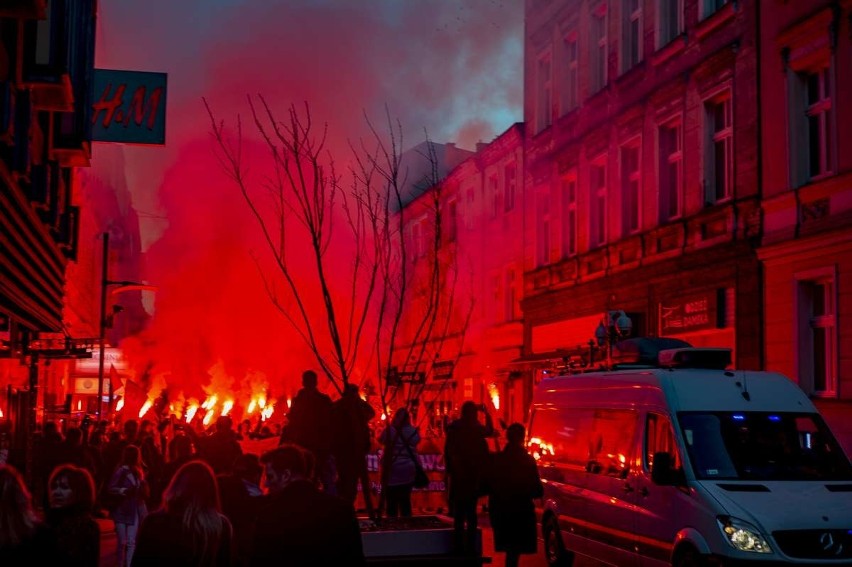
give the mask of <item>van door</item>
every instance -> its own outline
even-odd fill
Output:
[[[629,481],[631,463],[636,461],[635,448],[638,444],[637,436],[640,412],[624,409],[595,409],[591,427],[588,434],[587,460],[585,466],[585,521],[590,555],[609,564],[627,567],[636,564],[637,559],[634,553],[634,527],[633,496]]]
[[[585,553],[585,529],[583,523],[585,516],[583,493],[583,467],[580,460],[585,457],[586,414],[591,414],[590,410],[579,410],[551,407],[547,408],[534,408],[529,429],[528,449],[537,462],[539,473],[544,485],[545,516],[551,517],[557,521],[561,541],[569,551],[581,554]]]
[[[654,454],[660,452],[669,453],[672,458],[673,468],[682,470],[682,461],[675,439],[674,432],[670,418],[663,413],[649,412],[644,415],[641,439],[640,462],[631,472],[628,482],[634,510],[635,549],[637,553],[639,565],[644,567],[670,565],[674,539],[683,523],[682,513],[690,504],[684,501],[689,497],[682,487],[670,486],[659,486],[653,483],[651,477],[651,469]]]

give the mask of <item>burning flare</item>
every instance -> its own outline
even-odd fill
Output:
[[[153,405],[153,400],[149,398],[146,401],[142,406],[139,411],[138,416],[141,419],[149,410]]]
[[[197,412],[199,408],[198,402],[191,402],[188,406],[185,413],[185,419],[186,423],[191,423]]]
[[[492,382],[488,384],[487,388],[493,405],[496,411],[500,409],[500,398],[499,391],[496,384]]]

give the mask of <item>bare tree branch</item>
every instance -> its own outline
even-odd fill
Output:
[[[317,362],[338,392],[357,376],[375,376],[382,411],[424,400],[425,385],[388,380],[392,377],[425,375],[430,384],[438,354],[442,361],[458,361],[464,352],[464,340],[473,310],[473,300],[461,297],[458,259],[446,249],[443,209],[446,205],[435,146],[425,131],[425,150],[420,157],[429,163],[429,173],[422,179],[410,179],[403,155],[403,127],[385,107],[385,126],[381,130],[364,114],[370,136],[348,145],[353,157],[345,179],[336,172],[334,158],[327,149],[328,126],[314,124],[308,103],[300,108],[290,104],[281,121],[263,96],[247,97],[252,123],[269,156],[271,172],[255,185],[248,177],[243,151],[243,125],[237,115],[235,133],[229,132],[204,99],[220,166],[248,204],[274,261],[275,273],[267,273],[254,258],[269,300],[307,345]],[[431,228],[427,245],[411,251],[410,217]],[[310,274],[294,260],[309,258]],[[432,390],[435,400],[446,386],[446,380]],[[283,297],[274,284],[279,279],[285,283]],[[311,308],[316,297],[321,301],[321,312]],[[342,270],[340,255],[347,260]]]

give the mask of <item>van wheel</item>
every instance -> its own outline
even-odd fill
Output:
[[[542,524],[545,557],[549,566],[554,567],[571,567],[573,564],[573,554],[567,551],[564,547],[559,527],[555,518],[551,516]]]
[[[706,562],[701,554],[693,547],[689,545],[686,545],[678,550],[673,561],[673,567],[706,567]]]

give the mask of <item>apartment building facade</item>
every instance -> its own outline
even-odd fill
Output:
[[[544,360],[575,360],[583,364],[606,355],[594,339],[597,326],[613,311],[622,310],[633,320],[633,335],[679,337],[695,345],[732,347],[736,366],[758,368],[762,365],[760,272],[756,249],[760,239],[757,3],[701,0],[527,0],[526,7],[524,94],[527,210],[523,300],[525,367],[535,382]]]
[[[427,431],[439,435],[464,400],[485,403],[500,419],[523,421],[530,395],[514,362],[521,354],[523,337],[520,307],[523,262],[524,206],[522,181],[524,168],[524,125],[516,123],[489,143],[478,143],[477,151],[456,165],[434,186],[423,192],[405,208],[405,229],[414,281],[422,282],[431,275],[432,247],[442,267],[443,305],[448,311],[437,319],[450,322],[445,331],[436,332],[427,347],[426,382],[416,396],[424,414]],[[416,327],[424,309],[406,309],[407,327]],[[412,331],[400,334],[400,345],[408,345]],[[436,211],[440,211],[440,228],[434,221]]]
[[[776,2],[761,14],[761,50],[764,60],[760,73],[763,144],[762,180],[765,233],[759,253],[764,275],[765,362],[768,369],[779,371],[798,381],[829,421],[848,449],[852,448],[852,331],[842,321],[852,315],[852,202],[852,110],[848,103],[852,98],[852,2],[848,1]]]

